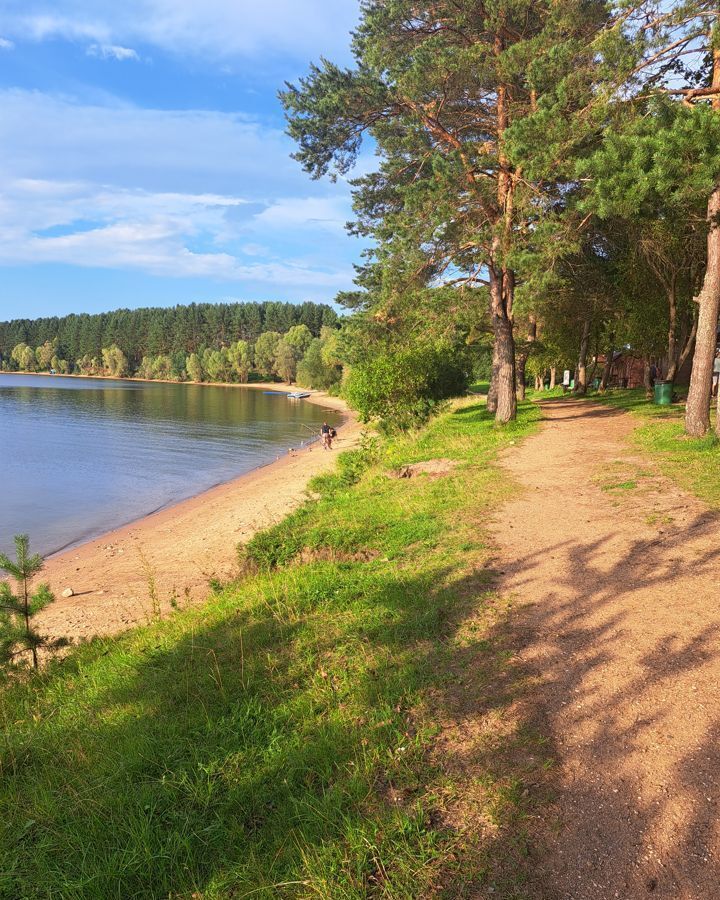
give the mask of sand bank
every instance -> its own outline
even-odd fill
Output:
[[[42,576],[59,600],[39,616],[39,631],[52,637],[85,638],[103,634],[113,634],[149,620],[153,613],[153,589],[164,613],[169,610],[174,597],[181,606],[202,601],[207,596],[211,579],[230,580],[237,572],[237,545],[250,539],[255,533],[278,521],[303,502],[307,485],[312,476],[332,470],[337,452],[357,446],[361,428],[342,401],[317,391],[307,401],[346,413],[332,452],[325,451],[318,445],[296,451],[267,466],[252,471],[236,479],[48,559]],[[67,587],[74,591],[74,596],[66,600],[60,596]]]

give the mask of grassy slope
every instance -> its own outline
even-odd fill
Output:
[[[612,391],[604,395],[592,394],[590,398],[629,412],[641,419],[642,423],[634,434],[634,439],[639,447],[658,459],[664,472],[682,486],[713,506],[720,507],[720,443],[713,433],[701,439],[691,439],[684,436],[683,431],[684,406],[678,403],[668,407],[658,406],[646,399],[644,389]]]
[[[512,489],[491,462],[500,448],[534,428],[537,410],[524,405],[517,425],[499,433],[481,406],[467,401],[416,436],[346,455],[337,475],[321,477],[315,487],[320,497],[254,542],[254,557],[269,568],[215,595],[208,604],[115,639],[93,642],[29,683],[6,685],[0,702],[3,728],[0,791],[0,898],[97,898],[384,897],[459,896],[485,874],[479,834],[464,835],[448,827],[442,810],[468,788],[461,774],[443,770],[432,750],[442,714],[437,701],[447,690],[463,690],[456,648],[472,652],[477,679],[502,680],[509,655],[494,634],[508,607],[492,598],[484,524],[489,510]],[[475,810],[493,832],[519,825],[520,783],[489,765],[476,775],[485,809]],[[439,457],[451,458],[460,464],[448,477],[395,480],[384,475],[394,465]],[[498,730],[489,758],[497,757],[514,735]],[[493,712],[498,718],[513,698],[504,686]],[[519,881],[511,879],[501,896],[521,896]]]

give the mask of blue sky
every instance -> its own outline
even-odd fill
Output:
[[[53,0],[0,0],[0,319],[220,299],[328,300],[350,286],[361,246],[343,230],[352,211],[346,182],[312,181],[289,156],[292,151],[276,94],[286,80],[295,81],[319,56],[349,62],[349,34],[358,17],[358,0]]]

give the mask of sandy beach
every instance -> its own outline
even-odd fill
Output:
[[[118,633],[153,617],[153,590],[163,614],[170,610],[174,601],[182,607],[206,599],[212,579],[229,580],[237,573],[237,545],[250,539],[257,532],[280,520],[304,501],[309,479],[333,468],[337,452],[356,446],[362,428],[342,401],[318,391],[305,401],[341,411],[346,415],[331,452],[324,451],[319,444],[288,454],[272,464],[250,472],[234,480],[47,559],[41,578],[49,583],[58,600],[39,616],[40,631],[51,637],[65,637],[73,640]],[[68,587],[75,593],[68,599],[61,596]]]

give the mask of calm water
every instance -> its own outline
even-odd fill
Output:
[[[97,535],[267,463],[314,436],[323,420],[337,423],[338,413],[279,395],[266,395],[261,390],[28,376],[0,375],[0,550],[10,550],[14,533],[29,533],[33,550],[46,554]]]

